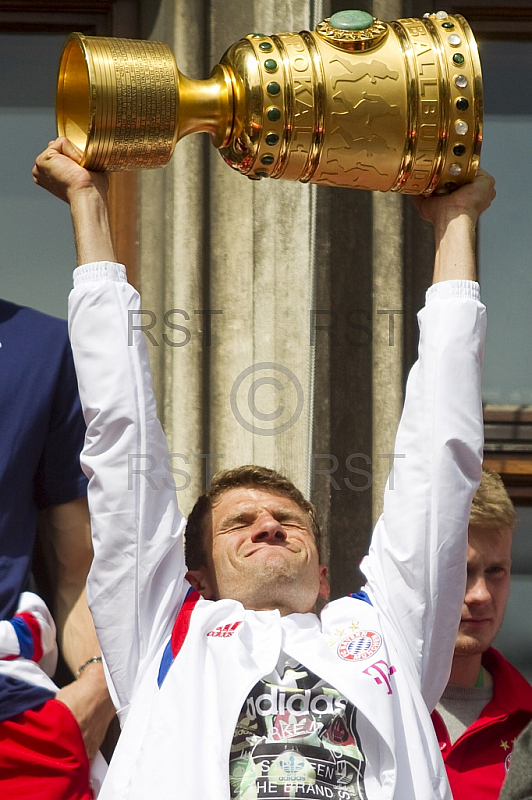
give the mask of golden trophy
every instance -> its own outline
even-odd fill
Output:
[[[83,165],[92,170],[130,170],[163,166],[169,161],[177,142],[190,133],[207,132],[227,164],[252,179],[277,178],[325,185],[416,194],[445,193],[473,179],[478,167],[482,135],[482,81],[478,49],[466,19],[443,11],[385,23],[362,11],[342,11],[319,23],[313,32],[271,34],[253,33],[230,46],[207,80],[193,80],[180,73],[168,45],[155,42],[71,34],[66,41],[59,68],[56,110],[58,133],[71,139],[83,153]]]

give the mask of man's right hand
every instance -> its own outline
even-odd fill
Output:
[[[89,171],[80,165],[81,153],[67,138],[61,137],[49,143],[48,147],[38,156],[32,171],[34,182],[62,200],[70,204],[75,235],[78,264],[99,261],[115,261],[115,256],[110,232],[107,195],[109,183],[107,173]]]
[[[78,148],[65,137],[61,137],[48,143],[48,147],[37,157],[32,172],[34,182],[66,202],[70,203],[74,194],[78,192],[86,192],[96,190],[105,197],[108,189],[108,177],[106,173],[91,172],[80,166],[82,155]]]

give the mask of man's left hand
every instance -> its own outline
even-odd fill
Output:
[[[56,699],[68,707],[79,724],[85,745],[89,761],[94,759],[102,743],[110,723],[116,712],[108,694],[102,663],[91,663],[83,672],[79,679],[67,685],[58,692]]]

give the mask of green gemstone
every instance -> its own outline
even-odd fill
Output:
[[[280,84],[272,80],[267,86],[267,90],[268,94],[274,96],[279,94],[281,90]]]
[[[266,35],[262,33],[253,33],[248,36],[251,38],[256,38],[254,39],[262,38],[266,38]]]
[[[458,65],[462,65],[465,61],[465,57],[460,53],[457,53],[453,55],[453,62]]]
[[[269,72],[274,72],[276,71],[278,66],[276,61],[273,59],[266,59],[264,63],[264,65],[265,69]]]
[[[269,42],[261,42],[259,45],[259,49],[265,52],[268,52],[272,50],[272,44]]]
[[[267,112],[267,116],[270,121],[278,121],[281,117],[281,112],[278,108],[274,107],[270,107]]]
[[[453,23],[449,21],[442,23],[442,27],[448,30],[453,29],[454,27],[454,23]]]
[[[329,22],[330,27],[336,29],[350,31],[365,30],[371,27],[374,23],[374,17],[370,14],[364,11],[358,10],[346,10],[335,13],[331,16]]]
[[[269,177],[269,173],[265,171],[260,170],[253,173],[259,178],[267,178]]]
[[[269,133],[265,138],[266,143],[270,146],[273,146],[277,144],[279,140],[279,136],[277,134],[273,133]]]
[[[261,163],[265,165],[270,165],[274,163],[274,156],[270,155],[266,155],[261,158]]]

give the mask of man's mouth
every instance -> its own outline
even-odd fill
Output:
[[[277,548],[275,549],[281,548],[285,550],[289,550],[285,542],[271,542],[269,543],[263,543],[258,545],[247,553],[246,557],[250,556],[265,549]]]

